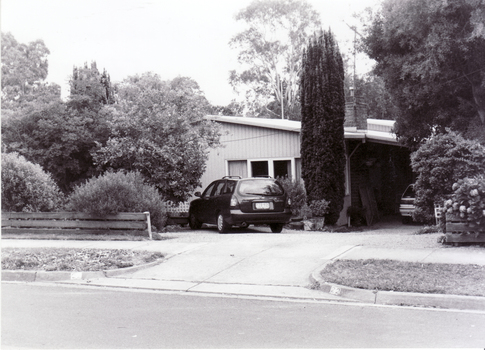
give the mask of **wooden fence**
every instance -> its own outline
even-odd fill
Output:
[[[482,225],[480,226],[465,221],[457,215],[446,213],[446,243],[453,243],[457,244],[462,243],[485,243],[485,226]]]
[[[99,216],[86,213],[76,212],[52,212],[44,213],[2,212],[2,233],[65,233],[88,234],[116,234],[120,233],[143,234],[147,234],[152,239],[150,216],[150,212],[140,213],[121,213],[114,215]]]

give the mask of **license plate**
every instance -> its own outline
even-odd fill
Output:
[[[254,203],[254,208],[258,210],[267,210],[271,209],[271,203],[267,202],[257,202],[259,203]]]

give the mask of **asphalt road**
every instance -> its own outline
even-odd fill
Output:
[[[269,348],[406,347],[436,348],[469,347],[482,348],[485,343],[485,312],[474,312],[332,303],[272,300],[263,298],[232,298],[217,296],[185,295],[99,288],[17,283],[2,283],[2,303],[1,308],[2,330],[1,349],[34,348],[39,349],[84,348]]]

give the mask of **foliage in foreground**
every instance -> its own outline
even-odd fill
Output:
[[[2,270],[32,270],[55,271],[98,271],[129,267],[142,264],[148,263],[162,258],[163,256],[160,252],[138,251],[115,249],[85,249],[63,248],[35,248],[31,249],[19,248],[4,248],[2,251],[2,257],[1,262]]]
[[[116,173],[110,172],[98,177],[92,178],[86,183],[75,188],[74,192],[69,197],[66,209],[70,211],[77,211],[100,215],[113,214],[121,212],[150,212],[151,222],[157,229],[161,229],[165,225],[166,219],[166,215],[162,200],[157,189],[153,186],[146,183],[143,176],[137,172],[131,172],[125,173],[120,171]]]
[[[291,211],[294,216],[302,216],[302,209],[306,204],[306,193],[305,188],[302,181],[294,181],[288,177],[278,178],[279,183],[283,186],[291,201]]]
[[[413,216],[416,221],[431,222],[434,218],[434,203],[443,203],[447,196],[451,195],[453,190],[452,187],[458,180],[485,173],[485,147],[474,141],[466,140],[460,134],[450,131],[448,133],[435,135],[422,144],[419,149],[411,154],[411,165],[414,172],[418,174],[414,187],[416,195],[415,203],[416,209]]]
[[[445,209],[447,213],[454,214],[474,225],[485,226],[485,176],[482,174],[472,178],[459,179],[457,183],[453,184],[453,194],[451,199],[445,201]]]
[[[42,212],[53,211],[59,208],[62,203],[62,194],[54,181],[50,175],[44,171],[40,165],[32,163],[16,153],[2,153],[1,158],[1,166],[2,188],[1,192],[2,198],[2,211],[23,212]]]
[[[326,282],[339,284],[355,288],[386,291],[426,293],[461,295],[485,296],[483,285],[485,278],[485,266],[473,265],[421,263],[385,260],[366,259],[368,260],[337,260],[332,264],[326,266],[321,275]]]

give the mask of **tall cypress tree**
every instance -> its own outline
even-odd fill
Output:
[[[337,44],[330,29],[314,35],[303,55],[301,80],[300,85],[302,119],[301,136],[302,176],[305,183],[308,202],[324,199],[330,202],[329,212],[325,217],[328,224],[335,224],[343,207],[345,191],[345,167],[344,124],[345,110],[343,61]]]

